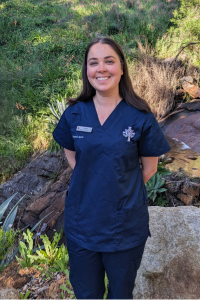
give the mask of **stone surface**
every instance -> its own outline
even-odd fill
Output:
[[[11,202],[6,212],[8,213],[13,206],[21,197],[25,195],[24,200],[20,203],[19,208],[24,208],[28,206],[38,195],[44,194],[55,181],[56,177],[67,168],[68,165],[63,152],[59,151],[57,154],[53,152],[49,153],[47,152],[43,153],[38,157],[31,162],[22,170],[16,174],[9,180],[3,183],[0,187],[0,204],[17,192],[17,194]]]
[[[190,102],[182,103],[179,107],[179,108],[183,108],[190,111],[195,111],[200,110],[200,99],[195,99]]]
[[[177,198],[179,199],[187,205],[191,205],[192,201],[194,198],[194,197],[190,195],[186,195],[182,193],[178,193],[180,194],[177,194]]]
[[[0,299],[21,299],[19,292],[15,289],[13,288],[9,288],[11,289],[6,289],[0,290]]]
[[[183,193],[186,193],[184,194],[190,195],[194,197],[195,196],[199,196],[200,192],[200,185],[196,183],[190,182],[189,183],[185,184],[187,183],[184,184],[183,189]]]
[[[63,151],[61,151],[56,154],[54,152],[48,153],[49,152],[44,153],[34,160],[20,172],[15,175],[12,179],[0,186],[0,204],[4,202],[8,198],[15,193],[18,192],[18,193],[11,202],[5,214],[5,217],[14,204],[25,194],[26,195],[19,206],[18,212],[15,223],[17,223],[21,229],[27,226],[33,227],[35,224],[49,213],[51,213],[44,221],[46,225],[43,227],[44,231],[55,228],[56,224],[62,227],[63,223],[63,216],[65,195],[68,188],[72,171],[68,164]],[[57,222],[59,218],[61,218],[61,222]]]
[[[63,219],[64,207],[66,192],[69,186],[70,177],[71,177],[72,170],[69,166],[63,173],[61,173],[57,180],[45,193],[34,200],[23,212],[20,223],[20,227],[25,227],[23,226],[29,225],[33,226],[40,220],[47,216],[44,220],[45,227],[43,227],[43,230],[46,231],[50,230],[52,234],[52,229],[58,229],[63,228]],[[59,218],[61,218],[61,222],[59,222]]]
[[[183,89],[193,98],[200,98],[200,88],[197,86],[191,84],[185,81],[182,84]]]
[[[186,145],[182,145],[186,148],[186,147],[190,148],[195,151],[199,153],[200,153],[200,111],[196,111],[192,112],[185,110],[184,110],[179,113],[170,116],[164,120],[160,122],[159,123],[166,137],[177,140],[184,143]],[[197,103],[193,102],[193,103],[194,104],[190,103],[191,107]],[[200,101],[198,105],[200,108]]]
[[[133,299],[200,299],[200,286],[199,282],[200,274],[200,249],[199,245],[200,237],[200,209],[195,207],[190,207],[184,206],[173,208],[149,207],[150,219],[150,229],[152,237],[147,240],[141,265],[139,269],[133,294]]]
[[[198,158],[196,156],[192,155],[188,155],[185,157],[191,160],[196,160]]]
[[[192,84],[194,80],[193,79],[191,76],[184,76],[184,77],[180,79],[180,80],[183,85],[184,81],[189,83]]]

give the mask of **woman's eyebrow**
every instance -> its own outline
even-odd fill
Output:
[[[104,59],[113,58],[117,59],[113,56],[107,56],[105,57],[104,58]],[[91,58],[87,61],[89,62],[91,60],[98,60],[98,58]]]

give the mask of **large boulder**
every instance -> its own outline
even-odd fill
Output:
[[[200,298],[200,286],[199,282],[200,276],[200,208],[182,206],[174,208],[149,207],[150,219],[150,224],[151,238],[148,238],[145,249],[141,265],[139,269],[133,294],[134,299],[189,299],[196,299]]]

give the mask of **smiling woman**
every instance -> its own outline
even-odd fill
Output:
[[[145,184],[157,170],[158,156],[169,151],[170,147],[148,105],[143,99],[136,95],[132,87],[125,58],[121,47],[112,39],[106,37],[94,39],[87,47],[82,71],[83,83],[83,90],[77,98],[68,100],[69,106],[62,116],[53,134],[54,138],[65,150],[66,156],[73,169],[70,185],[66,198],[64,231],[67,239],[70,267],[70,278],[76,297],[80,299],[102,299],[105,291],[104,278],[106,271],[109,283],[108,299],[132,299],[132,293],[136,276],[142,257],[146,241],[150,234],[149,227],[149,217],[147,205],[147,195]],[[140,157],[142,162],[142,170],[140,166]]]
[[[115,51],[109,45],[105,44],[94,44],[90,49],[88,54],[87,69],[87,76],[90,83],[96,91],[96,97],[98,93],[105,97],[109,94],[115,95],[115,97],[119,95],[119,84],[121,77],[123,74],[123,69],[119,58]]]

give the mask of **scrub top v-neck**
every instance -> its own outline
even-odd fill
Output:
[[[68,192],[66,196],[64,229],[65,235],[79,245],[90,250],[111,252],[124,250],[138,246],[146,240],[149,234],[149,217],[147,203],[147,196],[139,161],[139,156],[159,156],[169,151],[170,147],[152,113],[144,113],[129,105],[122,99],[101,126],[94,103],[92,99],[86,102],[80,102],[68,107],[62,116],[53,134],[54,138],[58,144],[65,148],[76,152],[76,164],[72,175]]]
[[[109,124],[113,122],[119,111],[121,106],[120,104],[124,102],[123,101],[122,99],[117,105],[106,119],[103,124],[100,123],[96,108],[94,102],[95,101],[90,101],[90,106],[91,116],[96,127],[98,127],[98,126],[102,128],[102,130],[106,130],[109,126]]]

